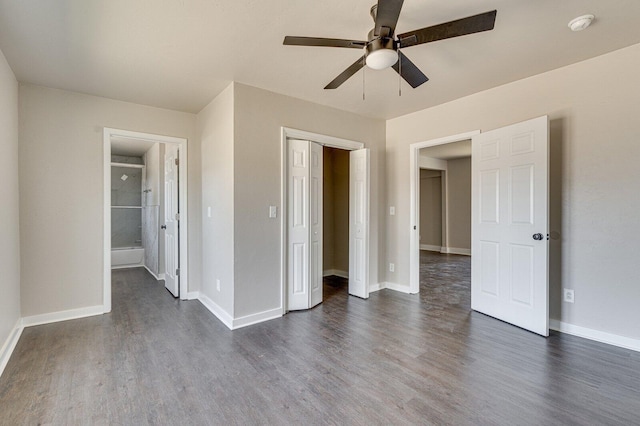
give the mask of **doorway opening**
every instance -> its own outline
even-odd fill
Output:
[[[111,312],[111,269],[143,267],[158,281],[164,281],[164,285],[175,298],[187,299],[188,280],[187,267],[188,263],[187,240],[187,139],[105,128],[104,133],[104,253],[103,263],[104,312]]]
[[[471,269],[471,309],[544,336],[549,335],[549,232],[548,227],[549,205],[549,121],[546,115],[481,133],[478,131],[410,145],[411,222],[410,245],[410,288],[412,293],[420,292],[420,252],[419,248],[420,230],[420,149],[471,139],[471,243],[473,255]]]
[[[422,298],[445,308],[454,304],[470,310],[471,302],[471,215],[471,139],[419,149],[419,160],[420,178],[418,182],[419,201],[418,206],[420,253],[419,275]]]
[[[431,155],[446,157],[454,155],[454,151],[446,147],[450,144],[463,152],[466,148],[464,147],[465,141],[470,141],[473,136],[480,134],[480,130],[474,131],[410,145],[410,221],[412,228],[410,235],[410,253],[409,257],[410,269],[410,293],[415,294],[420,293],[420,260],[421,228],[420,217],[421,211],[420,207],[421,203],[420,193],[421,187],[421,173],[426,174],[437,175],[433,172],[440,172],[441,216],[440,226],[441,230],[440,249],[445,246],[445,253],[449,250],[449,224],[447,220],[449,212],[448,203],[447,160],[430,157],[425,149],[432,148]],[[421,169],[433,170],[431,172],[421,172]],[[437,151],[445,152],[444,155]],[[425,246],[429,245],[425,242]]]
[[[323,150],[323,239],[322,243],[323,251],[323,301],[338,293],[342,293],[348,285],[349,273],[349,164],[350,157],[349,151],[325,146]]]
[[[283,314],[292,310],[310,309],[323,301],[323,276],[327,276],[327,282],[348,279],[349,294],[366,299],[369,295],[369,151],[361,143],[292,129],[282,128],[282,304]],[[329,214],[329,223],[323,220]],[[325,189],[325,182],[331,183]]]

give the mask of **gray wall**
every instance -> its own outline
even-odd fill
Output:
[[[324,147],[323,152],[324,162],[323,179],[324,177],[323,194],[323,267],[324,271],[335,270],[348,275],[349,266],[349,151],[334,148]]]
[[[209,298],[230,316],[234,315],[234,85],[231,84],[197,115],[197,126],[202,148],[201,168],[202,172],[202,248],[203,254],[201,294]],[[216,288],[216,279],[220,279],[220,292]],[[211,218],[206,214],[209,207],[211,211]]]
[[[447,247],[458,249],[471,249],[471,157],[448,161],[447,181],[448,206],[447,210],[448,236]]]
[[[422,169],[420,171],[420,244],[441,247],[442,245],[442,187],[441,172],[432,170]]]
[[[200,252],[200,152],[195,130],[196,119],[195,115],[25,84],[20,84],[19,135],[20,205],[21,212],[20,231],[22,258],[22,315],[27,316],[99,305],[103,304],[103,127],[109,127],[188,138],[189,147],[189,264],[190,292],[199,289],[201,267]],[[51,219],[55,218],[56,226],[51,226]],[[62,193],[78,195],[61,196]]]
[[[364,142],[366,147],[371,149],[371,261],[370,278],[372,283],[378,283],[384,269],[383,263],[384,255],[378,248],[384,247],[385,224],[384,167],[385,122],[357,115],[244,85],[235,83],[234,191],[235,309],[235,317],[278,309],[281,305],[280,295],[281,291],[281,220],[268,219],[268,205],[281,205],[281,130],[282,126]]]
[[[409,144],[480,129],[486,131],[539,116],[549,115],[551,127],[550,193],[551,203],[550,230],[555,237],[550,244],[550,316],[574,325],[636,339],[640,339],[640,288],[638,284],[637,243],[640,238],[640,193],[639,189],[640,129],[637,108],[640,92],[637,76],[640,65],[640,45],[635,45],[606,55],[482,92],[438,106],[387,121],[387,193],[389,204],[398,206],[395,220],[389,222],[387,237],[388,261],[396,263],[395,273],[387,273],[388,281],[408,286],[409,282],[409,177]],[[575,304],[560,303],[562,287],[575,289]]]
[[[4,346],[21,315],[20,302],[20,248],[19,229],[18,132],[18,83],[2,52],[0,52],[0,147],[2,151],[0,158],[0,201],[1,205],[0,212],[0,267],[2,274],[0,281],[0,349]]]

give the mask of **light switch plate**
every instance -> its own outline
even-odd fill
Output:
[[[389,213],[392,216],[396,215],[395,214],[395,206],[390,206]]]
[[[277,218],[277,206],[269,206],[269,218]]]

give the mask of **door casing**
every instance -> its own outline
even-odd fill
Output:
[[[103,205],[104,209],[103,242],[103,313],[111,312],[111,203],[111,139],[115,138],[147,141],[156,143],[177,144],[181,163],[179,171],[179,192],[180,214],[181,221],[180,226],[179,247],[180,281],[180,298],[184,300],[194,298],[188,294],[188,196],[187,188],[188,154],[188,142],[186,138],[173,137],[111,128],[105,127],[103,131],[103,167],[104,171],[103,184]]]
[[[469,132],[411,144],[409,148],[410,150],[410,219],[409,223],[410,229],[410,244],[409,263],[410,285],[409,293],[414,294],[419,293],[420,242],[419,239],[420,232],[419,221],[420,196],[419,191],[420,169],[419,164],[419,153],[420,149],[440,145],[462,141],[470,139],[475,135],[480,134],[480,130],[476,130]]]

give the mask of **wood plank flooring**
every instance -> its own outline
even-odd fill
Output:
[[[108,315],[26,328],[0,381],[0,425],[143,425],[352,424],[551,425],[640,424],[640,354],[566,335],[554,334],[546,339],[469,310],[469,257],[422,252],[421,295],[415,296],[384,290],[372,294],[369,301],[347,296],[344,280],[334,279],[325,282],[325,302],[310,311],[291,313],[282,318],[230,332],[197,301],[177,301],[142,268],[113,272],[113,312]]]

